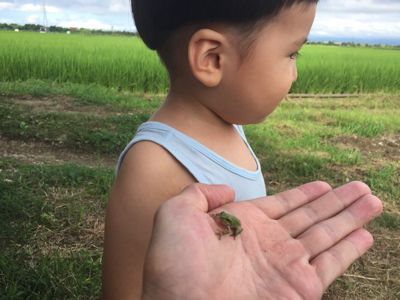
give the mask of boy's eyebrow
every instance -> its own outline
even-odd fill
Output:
[[[292,43],[292,44],[296,46],[301,47],[308,41],[308,38],[302,38],[298,40]]]

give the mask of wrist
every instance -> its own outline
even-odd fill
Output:
[[[205,298],[204,295],[199,295],[194,291],[187,288],[181,289],[176,287],[168,289],[160,288],[160,286],[152,285],[144,285],[140,299],[141,300],[165,300],[188,299],[210,299],[207,294]]]
[[[157,286],[144,284],[140,300],[153,300],[164,299],[162,300],[177,299],[173,297],[170,297],[169,293],[167,291],[163,290],[158,287]]]

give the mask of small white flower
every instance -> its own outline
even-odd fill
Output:
[[[5,182],[12,183],[14,181],[9,179],[4,179]]]

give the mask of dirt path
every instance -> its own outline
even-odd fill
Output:
[[[97,153],[67,148],[61,145],[41,142],[14,140],[7,139],[0,136],[0,156],[5,157],[12,157],[21,162],[33,164],[37,163],[54,164],[58,165],[70,162],[74,164],[98,167],[100,162],[100,167],[115,168],[119,155],[108,155],[102,154],[98,157]],[[336,137],[327,141],[335,145],[339,144],[341,148],[358,149],[366,160],[372,159],[372,164],[376,166],[379,165],[385,165],[389,162],[400,162],[400,131],[387,136],[375,138],[366,138],[353,135]]]
[[[69,162],[74,164],[98,167],[98,166],[108,168],[115,168],[118,159],[118,155],[114,156],[108,156],[101,153],[99,158],[96,153],[71,149],[59,145],[40,142],[31,142],[16,140],[10,140],[0,137],[0,156],[5,157],[12,157],[23,163],[36,164],[41,163],[59,165],[65,164]]]
[[[76,164],[97,167],[100,162],[100,167],[115,168],[118,159],[118,155],[109,155],[101,154],[99,159],[97,154],[93,152],[67,148],[62,145],[39,142],[15,140],[10,140],[0,136],[0,157],[13,157],[21,162],[30,163],[61,164],[65,164],[69,162]],[[339,144],[341,148],[358,149],[366,161],[371,160],[372,165],[377,166],[387,165],[388,162],[393,163],[400,162],[400,132],[396,132],[390,135],[374,138],[366,138],[353,135],[335,137],[324,141],[335,145]],[[13,101],[31,106],[33,112],[48,111],[52,111],[60,113],[73,113],[88,114],[100,117],[104,117],[111,113],[119,115],[119,112],[110,112],[110,107],[82,106],[78,106],[74,103],[75,99],[67,96],[57,95],[41,98],[36,98],[29,95],[19,95],[11,97]],[[142,95],[143,98],[148,100],[149,95]]]

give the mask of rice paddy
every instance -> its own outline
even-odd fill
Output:
[[[43,34],[28,32],[14,32],[0,31],[0,81],[10,81],[36,79],[50,80],[57,83],[64,83],[97,84],[113,89],[155,93],[166,93],[169,87],[167,73],[156,52],[148,50],[139,38],[56,34]],[[291,89],[291,93],[312,93],[317,94],[332,93],[336,94],[347,93],[396,93],[400,92],[400,51],[379,49],[305,45],[301,51],[302,56],[297,60],[299,77]]]

